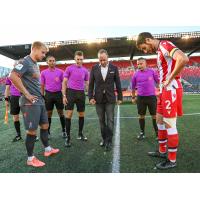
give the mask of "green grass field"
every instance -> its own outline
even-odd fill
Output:
[[[102,173],[107,173],[112,172],[113,151],[106,153],[103,150],[99,145],[100,139],[100,131],[98,121],[96,114],[95,107],[88,105],[86,109],[86,117],[84,131],[88,138],[88,142],[77,141],[76,139],[78,128],[77,114],[75,114],[72,123],[72,138],[73,146],[70,148],[64,148],[64,141],[61,136],[61,130],[59,120],[55,111],[51,129],[52,135],[50,142],[53,147],[61,148],[59,154],[49,158],[45,158],[43,155],[43,148],[40,141],[35,144],[35,155],[47,164],[44,168],[37,169],[26,166],[26,153],[24,141],[13,143],[11,142],[15,134],[15,133],[11,116],[9,118],[9,125],[4,125],[4,107],[1,101],[0,116],[0,172],[17,172],[35,172],[39,173],[43,172],[58,172],[77,173],[81,172]],[[157,146],[151,122],[151,118],[147,117],[146,122],[146,132],[147,138],[143,141],[137,141],[136,137],[139,130],[136,106],[129,104],[120,105],[120,172],[124,173],[145,172],[161,172],[161,171],[153,169],[155,164],[160,159],[151,158],[146,155],[149,150],[154,150]],[[178,120],[178,128],[180,136],[180,144],[178,152],[177,168],[163,172],[200,172],[200,152],[199,148],[200,134],[200,108],[199,104],[200,100],[200,95],[188,95],[184,97],[184,112],[192,115],[186,115]],[[23,122],[22,125],[23,138],[25,138],[25,133],[23,127]]]

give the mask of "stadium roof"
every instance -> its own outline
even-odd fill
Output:
[[[131,56],[129,57],[137,56],[141,56],[144,54],[136,49],[136,42],[137,36],[133,36],[129,37],[125,36],[126,37],[104,38],[97,39],[91,40],[72,40],[62,41],[48,42],[46,43],[49,47],[50,50],[48,54],[55,56],[58,61],[65,60],[73,60],[75,50],[82,50],[84,53],[86,59],[92,59],[97,57],[97,53],[99,49],[103,48],[108,50],[110,57],[124,57]],[[195,32],[170,33],[162,34],[154,34],[154,37],[160,39],[166,39],[171,41],[175,44],[181,49],[185,52],[188,53],[192,51],[200,52],[200,31]],[[19,45],[0,46],[0,54],[15,60],[23,57],[30,53],[31,44],[23,44]]]

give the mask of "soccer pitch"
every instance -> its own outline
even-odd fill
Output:
[[[78,124],[76,112],[74,112],[74,116],[72,122],[72,128],[71,132],[72,136],[72,147],[68,148],[64,147],[64,140],[61,136],[61,129],[59,119],[55,110],[54,113],[54,117],[52,120],[51,132],[52,136],[50,143],[52,146],[61,149],[59,154],[49,158],[45,158],[43,155],[43,147],[40,141],[36,142],[35,147],[35,155],[40,159],[46,163],[46,166],[38,169],[26,166],[26,149],[23,141],[12,143],[12,140],[15,135],[15,133],[11,116],[9,116],[9,125],[4,125],[4,107],[1,101],[0,116],[0,172],[28,173],[33,172],[42,173],[46,172],[53,173],[51,172],[82,173],[86,172],[97,173],[109,173],[113,171],[113,166],[117,165],[119,172],[123,173],[152,172],[200,172],[200,162],[199,158],[200,154],[199,145],[200,137],[200,133],[199,129],[200,125],[200,108],[199,104],[200,100],[200,95],[185,95],[183,102],[185,115],[181,118],[178,119],[178,127],[180,138],[180,143],[178,151],[177,164],[176,168],[164,171],[156,170],[153,169],[156,163],[160,161],[160,159],[147,157],[147,152],[156,149],[157,145],[150,117],[146,117],[146,139],[143,141],[138,141],[136,137],[139,131],[136,106],[131,104],[125,103],[119,107],[119,119],[117,125],[117,127],[114,132],[118,134],[118,141],[113,138],[113,151],[109,152],[105,152],[99,145],[101,140],[100,135],[100,130],[95,108],[94,106],[87,105],[86,110],[86,115],[84,133],[88,138],[88,142],[77,141],[76,139],[78,131]],[[25,139],[25,133],[22,120],[21,119],[22,135]],[[121,143],[117,147],[115,142]],[[117,116],[117,105],[115,111]],[[117,123],[117,118],[115,120]]]

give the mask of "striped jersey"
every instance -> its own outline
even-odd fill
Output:
[[[160,41],[159,46],[157,52],[157,64],[159,72],[160,85],[162,88],[162,83],[167,80],[168,80],[175,67],[176,61],[177,60],[173,59],[173,55],[178,48],[171,42],[170,41],[162,40],[164,41]],[[175,88],[182,88],[182,85],[180,79],[180,75],[177,75],[173,81],[172,81],[168,87],[168,89]]]

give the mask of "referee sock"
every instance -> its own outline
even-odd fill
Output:
[[[64,115],[62,116],[60,116],[60,122],[62,127],[62,131],[65,132],[65,119]]]
[[[48,129],[48,133],[50,136],[50,132],[51,122],[51,118],[48,118],[49,127]]]
[[[71,119],[70,118],[66,118],[66,131],[68,139],[70,139],[70,135],[71,123]]]
[[[48,147],[49,145],[48,138],[48,134],[49,134],[47,129],[40,129],[40,137],[42,142],[44,146],[44,147]]]
[[[82,135],[83,133],[84,119],[84,117],[79,117],[79,135]]]
[[[27,134],[25,143],[28,156],[28,157],[32,157],[33,156],[34,142],[35,144],[36,135],[31,135]]]
[[[156,134],[156,137],[158,137],[158,129],[156,121],[156,119],[152,119],[153,126]]]
[[[15,121],[14,124],[16,130],[17,136],[21,136],[20,123],[19,121]]]
[[[142,133],[144,133],[145,125],[145,119],[143,118],[139,118],[140,129]]]

